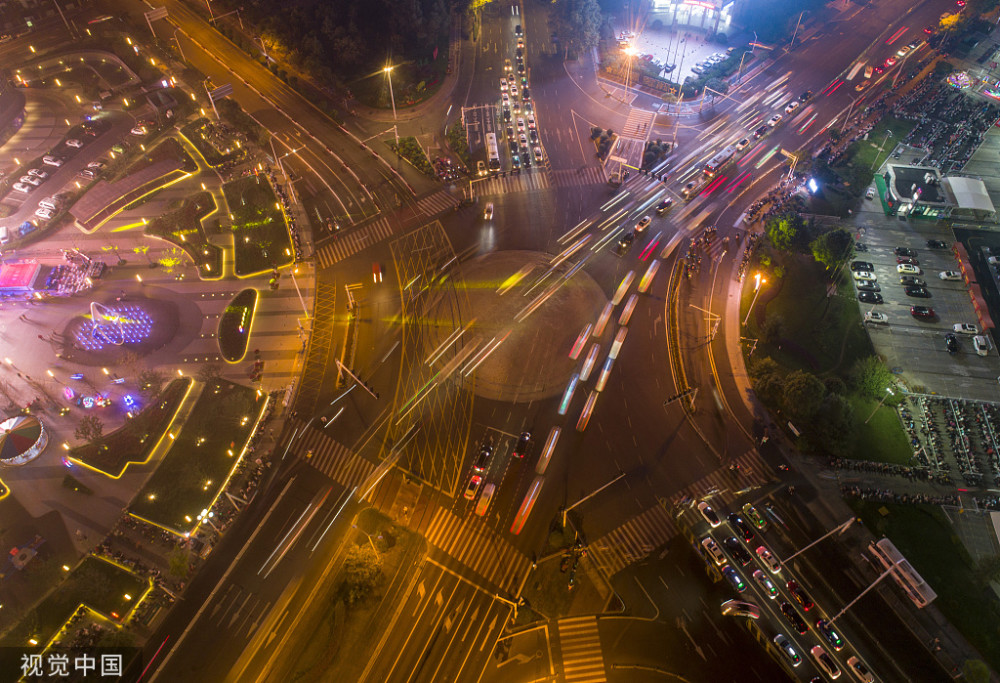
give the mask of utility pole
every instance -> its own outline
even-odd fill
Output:
[[[561,523],[564,528],[566,524],[567,513],[574,508],[602,491],[627,475],[622,471],[619,475],[596,490],[582,498],[575,503],[563,509],[561,513]]]

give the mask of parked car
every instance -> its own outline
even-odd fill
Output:
[[[819,668],[828,676],[832,679],[837,678],[842,674],[835,661],[829,656],[821,646],[818,645],[813,647],[810,651]]]
[[[855,282],[859,291],[879,292],[882,290],[881,289],[879,284],[869,280],[859,280]]]
[[[960,323],[953,325],[953,331],[957,333],[971,335],[978,335],[979,331],[978,326],[974,324],[964,323]]]
[[[888,316],[883,313],[872,311],[867,311],[865,314],[865,322],[876,324],[888,324],[889,320]]]
[[[869,262],[857,260],[850,263],[850,269],[853,271],[865,271],[874,272],[874,265]]]
[[[863,662],[861,662],[857,656],[853,656],[847,659],[846,664],[848,668],[861,683],[874,683],[875,679],[873,674]]]
[[[703,517],[713,529],[721,525],[721,521],[711,506],[706,502],[700,502],[697,506],[697,508]]]
[[[914,286],[908,286],[903,289],[907,295],[912,297],[929,298],[932,296],[930,291],[926,287]]]
[[[982,356],[988,355],[990,344],[988,338],[982,335],[973,336],[973,345],[977,355]]]
[[[23,193],[28,193],[30,192],[35,188],[31,185],[20,183],[13,183],[12,190]]]
[[[77,139],[67,139],[65,142],[66,145],[70,147],[77,148],[77,149],[81,148],[85,145],[81,140]]]
[[[961,273],[957,271],[943,271],[939,273],[939,279],[947,281],[960,281],[962,278]]]
[[[899,281],[901,285],[908,286],[926,286],[926,281],[921,278],[909,275],[903,275],[905,276],[900,276]]]
[[[52,210],[45,208],[38,208],[34,213],[35,216],[41,219],[45,220],[49,220],[53,217],[54,213]]]
[[[931,239],[926,241],[926,247],[934,249],[944,249],[948,247],[948,244],[944,241]]]
[[[896,258],[897,264],[908,264],[916,266],[920,265],[918,261],[912,257],[906,256],[900,256]]]
[[[913,317],[928,319],[934,318],[936,314],[933,308],[925,306],[919,306],[915,305],[911,307],[910,312]]]
[[[902,256],[915,257],[917,256],[917,252],[911,248],[903,247],[897,247],[893,249],[896,256]]]
[[[897,272],[901,274],[907,274],[920,275],[923,273],[919,267],[909,264],[897,264]]]
[[[28,175],[34,176],[43,180],[49,178],[49,173],[45,171],[40,169],[32,168],[27,171]]]
[[[881,294],[873,292],[863,291],[858,293],[858,300],[863,303],[880,304],[884,303],[884,300]]]
[[[946,348],[949,354],[954,354],[958,352],[959,348],[959,344],[957,336],[953,333],[949,333],[945,335],[946,344]]]
[[[872,271],[862,270],[858,270],[851,272],[855,280],[862,280],[877,281],[877,277]]]

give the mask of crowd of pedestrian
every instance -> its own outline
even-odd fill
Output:
[[[857,498],[861,500],[886,503],[909,504],[950,505],[957,505],[961,502],[957,494],[941,495],[900,493],[884,488],[865,488],[857,486],[843,485],[841,489],[842,496]]]
[[[986,477],[995,484],[1000,484],[1000,450],[998,446],[998,431],[1000,427],[1000,408],[996,404],[966,399],[922,396],[911,396],[900,406],[899,414],[917,458],[926,466],[944,472],[950,471],[954,465],[965,484],[978,487]]]
[[[925,466],[913,466],[881,462],[833,458],[828,461],[829,468],[847,470],[873,474],[903,477],[911,481],[920,481],[947,484],[952,484],[950,476],[945,473],[933,471]]]

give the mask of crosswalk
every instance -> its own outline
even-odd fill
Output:
[[[445,508],[438,508],[426,530],[425,535],[428,542],[455,559],[498,587],[502,591],[514,593],[530,568],[531,560],[515,549],[477,517],[460,518]]]
[[[656,112],[635,108],[631,108],[629,113],[620,133],[622,137],[640,138],[644,140],[647,136],[656,117]]]
[[[383,217],[352,232],[347,233],[320,247],[316,252],[317,263],[320,268],[325,268],[345,259],[364,249],[371,247],[392,235],[392,230],[388,217]]]
[[[567,683],[600,683],[606,681],[605,667],[598,629],[597,616],[587,616],[562,619],[558,621],[558,630],[563,669],[563,680]]]
[[[305,428],[304,423],[298,422],[297,426],[301,432],[300,437],[294,444],[296,453],[315,469],[348,488],[360,485],[376,467],[370,462],[354,454],[345,446],[317,429]]]
[[[607,179],[602,169],[598,167],[589,166],[582,169],[571,169],[553,170],[550,174],[551,178],[550,180],[551,184],[558,187],[577,186],[582,186],[600,184],[605,184]]]
[[[508,175],[501,177],[492,177],[473,184],[472,191],[476,196],[495,195],[544,189],[550,186],[549,172],[537,171],[527,171],[518,174]]]
[[[771,481],[766,465],[756,449],[752,449],[734,459],[739,468],[737,473],[730,472],[727,467],[716,470],[681,490],[659,504],[646,510],[590,544],[591,556],[609,577],[647,556],[677,535],[678,531],[672,512],[687,499],[698,499],[712,495],[713,506],[725,507],[747,490],[763,486]]]
[[[442,189],[435,192],[423,198],[417,202],[417,207],[420,213],[424,213],[431,217],[448,210],[459,204],[460,200],[446,190]]]

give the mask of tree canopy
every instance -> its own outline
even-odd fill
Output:
[[[599,43],[599,31],[602,21],[601,10],[597,0],[558,0],[554,6],[550,18],[550,26],[560,39],[567,50],[577,51],[594,47]]]
[[[838,228],[821,235],[814,239],[810,245],[813,257],[818,262],[823,264],[829,269],[836,268],[849,254],[849,248],[853,242],[852,236],[846,229]]]

